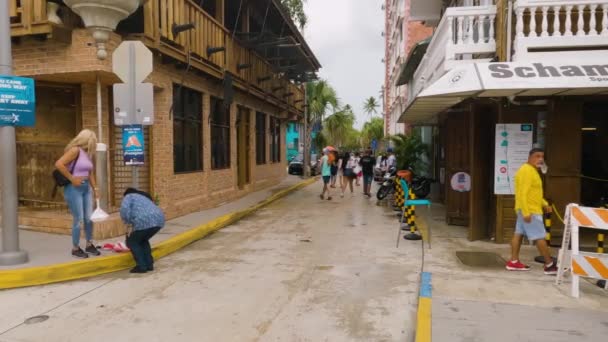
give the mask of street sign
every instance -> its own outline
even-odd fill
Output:
[[[135,85],[135,115],[130,115],[129,111],[131,99],[130,92],[131,84],[117,84],[113,85],[114,101],[114,123],[116,126],[129,125],[153,125],[154,121],[153,86],[151,83],[141,83]]]
[[[376,139],[373,139],[371,142],[371,148],[373,151],[377,150],[377,145],[378,143]]]
[[[129,125],[122,128],[123,156],[125,165],[129,166],[138,165],[144,165],[144,140],[143,127],[140,125]]]
[[[112,61],[113,65],[113,71],[123,82],[128,83],[132,82],[139,83],[143,82],[148,75],[153,71],[153,61],[152,52],[140,41],[123,41],[114,52]],[[134,80],[130,80],[132,70],[134,73]],[[133,53],[134,60],[131,59],[131,53]]]
[[[0,126],[11,126],[30,127],[35,126],[35,85],[34,80],[30,78],[26,78],[0,75]]]

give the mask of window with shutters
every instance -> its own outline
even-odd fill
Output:
[[[266,114],[257,111],[256,116],[256,163],[259,165],[266,164]]]
[[[203,171],[202,132],[202,93],[179,85],[174,85],[173,90],[173,132],[174,154],[174,172],[179,173]]]
[[[217,170],[230,168],[230,145],[231,141],[230,134],[230,107],[225,107],[223,100],[215,97],[211,97],[210,107],[211,143],[211,155],[212,169]]]

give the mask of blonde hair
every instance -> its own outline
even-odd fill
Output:
[[[66,152],[74,147],[80,148],[86,151],[92,161],[94,160],[96,148],[97,148],[97,139],[96,134],[92,131],[88,129],[84,129],[66,146],[65,150]]]

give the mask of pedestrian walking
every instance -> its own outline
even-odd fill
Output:
[[[387,169],[390,169],[392,167],[397,167],[397,162],[396,157],[392,148],[389,148],[387,151],[389,155],[388,156],[386,161],[386,165]]]
[[[362,171],[360,165],[360,158],[361,160],[360,153],[358,152],[355,153],[355,158],[356,166],[354,170],[356,177],[356,186],[360,186],[360,180],[362,177]]]
[[[321,159],[321,170],[323,182],[323,189],[322,193],[319,197],[323,200],[325,199],[325,195],[327,192],[327,200],[332,200],[330,183],[331,179],[331,167],[329,159],[329,155],[330,151],[324,148],[323,152],[323,156]]]
[[[150,243],[150,239],[164,227],[165,223],[165,217],[163,212],[154,202],[150,194],[133,188],[129,188],[125,191],[123,200],[121,204],[120,215],[123,222],[129,226],[127,234],[126,243],[130,250],[137,265],[129,272],[134,273],[144,273],[154,270],[154,262]]]
[[[337,151],[331,151],[329,155],[330,164],[331,170],[331,188],[336,188],[336,184],[338,176],[338,159],[339,159]]]
[[[342,197],[348,185],[349,185],[351,194],[354,194],[353,183],[357,176],[355,172],[355,168],[359,165],[358,164],[353,153],[349,153],[345,164],[344,173],[344,177],[345,181],[342,187]]]
[[[375,161],[372,155],[372,150],[367,150],[362,158],[360,159],[359,164],[361,166],[363,177],[364,191],[364,195],[368,196],[368,198],[371,198],[371,186],[373,181],[374,175],[374,169]]]
[[[66,147],[62,156],[55,164],[56,169],[70,182],[64,188],[64,197],[72,215],[73,220],[72,227],[72,256],[78,258],[87,258],[91,255],[98,256],[100,253],[95,246],[92,240],[93,236],[93,224],[91,220],[91,216],[93,211],[93,198],[98,199],[98,190],[96,185],[95,172],[95,154],[97,143],[97,137],[93,131],[86,129],[80,132]],[[80,247],[81,224],[84,228],[86,241],[86,246],[84,252]]]
[[[537,248],[545,260],[544,273],[548,275],[555,275],[557,272],[557,267],[550,254],[549,246],[545,240],[545,232],[543,212],[551,212],[551,208],[543,196],[543,191],[542,182],[539,171],[544,165],[544,150],[535,148],[529,152],[528,161],[519,169],[515,175],[515,209],[517,213],[516,230],[511,243],[512,247],[512,253],[510,261],[506,265],[506,269],[510,271],[526,271],[530,270],[530,266],[524,264],[519,261],[519,255],[522,242],[523,236],[527,237],[529,241],[535,242]]]

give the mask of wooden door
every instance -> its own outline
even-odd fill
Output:
[[[450,183],[452,176],[459,172],[465,172],[470,174],[470,155],[469,151],[470,145],[470,136],[469,132],[470,114],[468,111],[457,112],[449,113],[446,120],[446,142],[445,146],[446,160],[445,190],[446,198],[446,220],[448,224],[467,226],[469,223],[469,192],[459,192],[452,190]]]
[[[250,140],[250,111],[244,107],[238,107],[237,128],[237,158],[238,180],[238,185],[239,189],[243,189],[245,185],[250,183]]]
[[[52,84],[37,84],[36,89],[36,125],[32,127],[22,127],[16,129],[17,143],[17,156],[18,190],[20,204],[29,207],[64,207],[64,201],[61,191],[53,198],[52,193],[54,185],[51,175],[54,169],[54,164],[62,155],[67,144],[74,138],[81,128],[80,101],[80,86]]]

